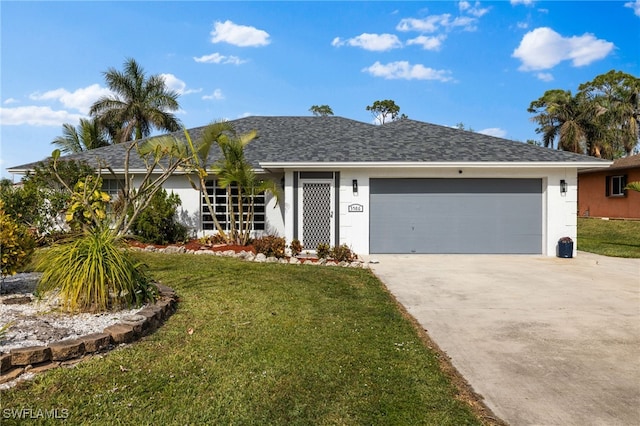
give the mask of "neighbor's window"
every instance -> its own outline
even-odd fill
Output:
[[[124,186],[122,181],[115,179],[107,179],[103,178],[102,187],[102,191],[108,193],[111,197],[113,201],[116,198],[120,190]]]
[[[606,196],[618,197],[622,196],[626,196],[626,192],[624,188],[626,187],[626,182],[627,178],[626,175],[620,175],[616,176],[608,176],[607,179],[606,192]]]
[[[214,206],[216,218],[225,231],[229,231],[231,226],[231,212],[229,212],[229,198],[226,189],[217,185],[217,181],[206,181],[206,193]],[[253,225],[252,230],[265,230],[265,196],[262,194],[254,197],[254,208]],[[202,230],[216,230],[215,226],[204,196],[203,194],[201,204],[202,226]],[[237,212],[238,208],[237,188],[231,187],[231,198],[234,208],[233,210]],[[243,217],[245,221],[248,217],[248,213],[244,212]],[[245,209],[249,206],[246,199],[244,202]],[[238,227],[238,213],[235,218]]]

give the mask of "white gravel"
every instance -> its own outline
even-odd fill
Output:
[[[88,313],[74,314],[63,313],[58,310],[58,300],[54,295],[40,301],[33,295],[40,273],[22,273],[10,277],[6,277],[0,295],[0,327],[10,323],[11,325],[4,337],[0,341],[0,353],[7,353],[14,348],[45,345],[58,341],[77,338],[91,333],[102,332],[104,328],[117,323],[123,318],[137,313],[141,308],[112,312],[93,314]],[[23,296],[30,297],[32,302],[24,304],[11,304],[5,303],[8,299]]]

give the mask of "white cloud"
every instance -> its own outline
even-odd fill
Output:
[[[485,135],[503,138],[507,135],[507,131],[503,129],[499,128],[489,128],[481,130],[480,129],[477,133],[483,134]]]
[[[248,61],[244,60],[236,56],[228,56],[222,55],[216,52],[212,54],[199,57],[194,57],[195,62],[202,63],[228,64],[239,65]]]
[[[9,105],[17,103],[19,103],[19,101],[13,98],[8,98],[2,103],[5,105]]]
[[[519,22],[516,24],[517,28],[523,29],[527,29],[529,26],[530,25],[526,22]]]
[[[633,9],[635,15],[639,17],[640,17],[640,0],[634,0],[636,1],[631,1],[624,4],[624,6],[629,8]]]
[[[430,36],[426,36],[422,35],[407,41],[407,45],[420,45],[425,50],[438,50],[442,47],[442,42],[446,39],[446,35]]]
[[[405,18],[400,21],[396,27],[397,31],[416,31],[426,33],[432,33],[442,29],[450,30],[461,26],[465,31],[474,31],[477,29],[476,25],[477,19],[471,17],[463,16],[452,19],[450,14],[443,14],[441,15],[432,15],[422,19],[412,18]]]
[[[564,60],[571,60],[574,67],[589,65],[593,62],[604,58],[613,50],[614,44],[605,40],[598,39],[592,34],[587,33],[581,36],[564,37],[547,27],[541,27],[525,34],[519,45],[514,51],[512,56],[521,60],[523,64],[518,68],[523,71],[551,69]]]
[[[516,5],[520,4],[528,6],[531,5],[533,5],[534,1],[535,0],[512,0],[510,1],[511,5]]]
[[[27,107],[7,108],[0,108],[0,122],[4,125],[21,125],[44,126],[61,126],[65,123],[77,123],[82,118],[86,118],[86,116],[79,114],[73,114],[63,110],[56,111],[47,106],[25,106]]]
[[[383,64],[377,61],[372,65],[361,70],[377,77],[382,77],[386,79],[427,80],[436,80],[444,82],[452,80],[451,72],[446,70],[436,70],[425,66],[421,64],[412,65],[406,61],[400,61]]]
[[[222,89],[215,89],[213,93],[209,95],[206,95],[202,96],[202,99],[205,100],[221,100],[225,99],[225,98],[221,90]]]
[[[62,88],[42,93],[37,92],[30,95],[31,100],[54,100],[59,102],[66,107],[74,109],[84,114],[88,114],[91,105],[101,97],[110,95],[111,93],[109,89],[100,87],[97,83],[93,85],[70,92]]]
[[[214,28],[211,33],[212,38],[210,42],[215,43],[224,42],[241,47],[248,47],[265,46],[270,44],[269,35],[266,31],[261,30],[251,26],[239,25],[229,20],[223,22],[215,21]]]
[[[480,2],[476,1],[473,6],[467,1],[459,1],[459,7],[460,11],[465,12],[476,17],[481,17],[489,12],[489,8],[480,8]]]
[[[198,93],[202,91],[202,89],[187,89],[185,82],[179,79],[173,74],[160,74],[161,77],[164,78],[167,88],[176,92],[180,95],[182,95],[194,93]]]
[[[363,34],[349,39],[343,40],[336,36],[332,42],[332,46],[339,47],[345,45],[362,48],[371,51],[385,51],[402,47],[402,43],[396,35],[390,34],[377,34],[363,33]]]
[[[544,73],[540,72],[542,73],[537,73],[536,76],[539,80],[547,82],[553,81],[554,79],[553,75],[550,73]]]

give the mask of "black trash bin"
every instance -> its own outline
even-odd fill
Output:
[[[563,258],[572,258],[573,252],[573,241],[568,237],[562,237],[558,242],[558,257]]]

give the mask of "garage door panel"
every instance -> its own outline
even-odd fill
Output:
[[[370,253],[541,253],[542,241],[542,184],[540,179],[372,179],[370,183],[371,196],[370,221]]]

